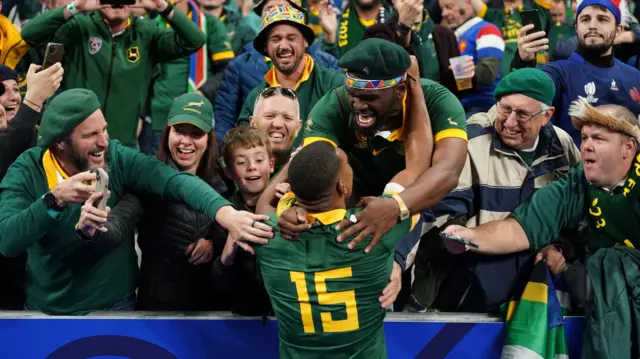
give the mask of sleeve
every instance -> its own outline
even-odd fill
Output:
[[[61,225],[60,216],[52,216],[48,211],[41,197],[35,197],[25,188],[25,184],[34,180],[30,170],[22,162],[18,161],[11,166],[0,185],[0,254],[9,257],[16,257],[23,254],[29,248],[45,236],[48,232]]]
[[[75,37],[76,41],[80,30],[79,15],[73,17],[68,20],[64,20],[64,12],[65,6],[53,10],[47,11],[30,20],[21,30],[21,35],[25,42],[32,47],[36,47],[43,46],[55,39],[55,42],[61,43],[67,48],[71,45]]]
[[[493,57],[502,60],[505,48],[505,44],[500,31],[497,26],[490,24],[486,24],[478,33],[476,39],[476,51],[478,59],[486,57]]]
[[[207,40],[205,35],[185,14],[178,10],[174,10],[172,20],[165,20],[172,26],[169,28],[154,26],[153,29],[154,33],[153,46],[157,57],[155,58],[160,62],[165,62],[192,54],[204,45]]]
[[[126,241],[135,239],[135,231],[139,222],[142,218],[144,210],[142,204],[134,195],[128,194],[119,199],[115,206],[109,214],[107,222],[105,225],[109,232],[103,232],[97,231],[95,236],[91,238],[87,238],[77,232],[81,245],[65,258],[65,264],[76,270],[85,270],[93,265],[102,258],[105,254],[114,249]]]
[[[207,16],[209,20],[208,37],[208,50],[211,62],[215,65],[218,62],[228,61],[234,58],[234,53],[226,31],[226,27],[223,22],[216,18]]]
[[[456,96],[443,86],[431,82],[430,86],[423,81],[423,89],[426,103],[432,127],[434,142],[447,138],[460,138],[467,141],[466,115],[464,109]]]
[[[331,55],[337,59],[339,59],[339,49],[337,45],[337,42],[333,44],[329,44],[323,40],[322,40],[320,48],[322,52],[323,51]]]
[[[116,152],[116,164],[122,173],[121,181],[124,185],[124,192],[138,192],[147,193],[158,196],[163,199],[185,204],[194,210],[208,216],[214,222],[216,213],[222,206],[232,205],[206,183],[194,175],[189,173],[176,171],[154,158],[143,154],[136,150],[121,145],[117,142],[112,142],[111,146],[117,146],[112,152]]]
[[[468,219],[476,215],[476,211],[478,210],[474,204],[473,180],[471,158],[467,152],[467,158],[458,182],[458,186],[454,189],[440,202],[432,208],[433,215],[437,218],[444,216],[451,217],[457,217],[464,214]]]
[[[260,93],[264,88],[264,83],[255,88],[250,92],[245,100],[243,105],[238,116],[236,123],[237,126],[249,126],[250,118],[253,114],[254,106],[255,106],[255,102]]]
[[[546,73],[553,80],[556,90],[555,96],[553,102],[555,107],[560,101],[562,95],[563,95],[565,87],[564,84],[564,73],[559,63],[548,63],[550,64],[541,65],[539,68]]]
[[[582,166],[582,164],[571,170],[569,174],[538,190],[525,202],[516,208],[511,215],[520,225],[526,234],[532,250],[537,250],[554,241],[560,234],[563,229],[569,227],[576,227],[578,222],[582,220],[586,214],[586,206],[585,197],[588,189]]]
[[[229,64],[225,70],[220,85],[216,94],[215,109],[215,120],[214,129],[218,144],[221,146],[223,138],[229,130],[235,126],[239,111],[240,93],[240,75],[239,71],[240,65],[238,59],[234,59]]]
[[[382,237],[381,242],[390,252],[394,252],[402,239],[415,229],[415,233],[411,233],[412,235],[408,237],[411,241],[404,241],[404,245],[410,250],[420,239],[421,226],[417,225],[422,223],[421,215],[418,213],[398,223],[388,232]]]
[[[304,146],[317,141],[326,141],[332,143],[335,147],[340,147],[346,145],[344,137],[348,134],[348,119],[351,114],[344,109],[340,96],[346,97],[346,89],[343,87],[332,90],[322,97],[313,108],[305,124],[303,145]],[[343,94],[339,94],[342,90]]]
[[[0,179],[1,181],[9,167],[22,153],[31,147],[36,137],[36,126],[41,117],[41,113],[35,111],[25,104],[21,104],[16,115],[12,120],[8,122],[8,126],[6,130],[0,132]]]

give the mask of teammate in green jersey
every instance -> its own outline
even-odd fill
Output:
[[[288,178],[284,179],[290,184],[292,192],[282,198],[279,207],[290,201],[297,201],[297,205],[307,210],[310,229],[300,235],[299,240],[289,241],[279,235],[274,204],[277,200],[274,182],[265,191],[258,204],[257,213],[268,213],[271,218],[267,223],[275,229],[275,236],[265,245],[256,245],[254,249],[261,268],[263,279],[279,322],[280,358],[387,358],[383,326],[385,312],[378,300],[380,293],[386,286],[392,268],[395,245],[416,226],[419,216],[415,215],[395,225],[369,254],[364,253],[365,244],[358,245],[360,250],[350,251],[345,243],[337,243],[335,225],[343,219],[349,218],[362,209],[346,209],[346,201],[352,192],[353,172],[343,151],[324,140],[307,146],[300,151],[283,171],[287,170]]]

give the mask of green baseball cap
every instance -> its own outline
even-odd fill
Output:
[[[215,122],[213,108],[209,100],[203,96],[195,93],[188,93],[181,96],[174,100],[169,112],[168,119],[168,125],[172,126],[185,123],[193,125],[199,128],[206,133],[211,132]]]

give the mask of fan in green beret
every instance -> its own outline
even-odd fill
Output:
[[[95,93],[92,90],[76,88],[65,91],[53,98],[44,112],[38,132],[38,146],[48,149],[71,133],[76,127],[95,112],[101,109],[101,105]]]
[[[498,102],[504,95],[515,94],[521,94],[541,102],[549,106],[553,106],[553,101],[556,91],[554,83],[548,75],[541,70],[533,68],[525,68],[511,72],[499,82],[494,92],[494,97]]]
[[[386,40],[375,38],[369,38],[359,42],[356,46],[343,55],[338,62],[338,66],[346,70],[347,76],[346,85],[349,87],[367,89],[376,89],[392,87],[402,80],[406,79],[407,72],[411,64],[410,56],[406,50],[400,46],[396,44]]]

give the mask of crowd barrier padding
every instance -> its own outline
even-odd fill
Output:
[[[47,317],[29,314],[18,314],[5,312],[0,315],[0,359],[87,359],[91,358],[110,359],[121,358],[140,359],[221,359],[278,358],[277,322],[273,319],[241,318],[221,313],[210,313],[193,315],[165,316],[144,314],[87,316],[79,318],[59,317]],[[504,325],[496,318],[480,315],[458,314],[414,314],[390,313],[384,323],[387,340],[387,350],[389,359],[441,359],[499,359],[503,340]],[[583,317],[567,317],[565,322],[570,358],[579,359]]]

